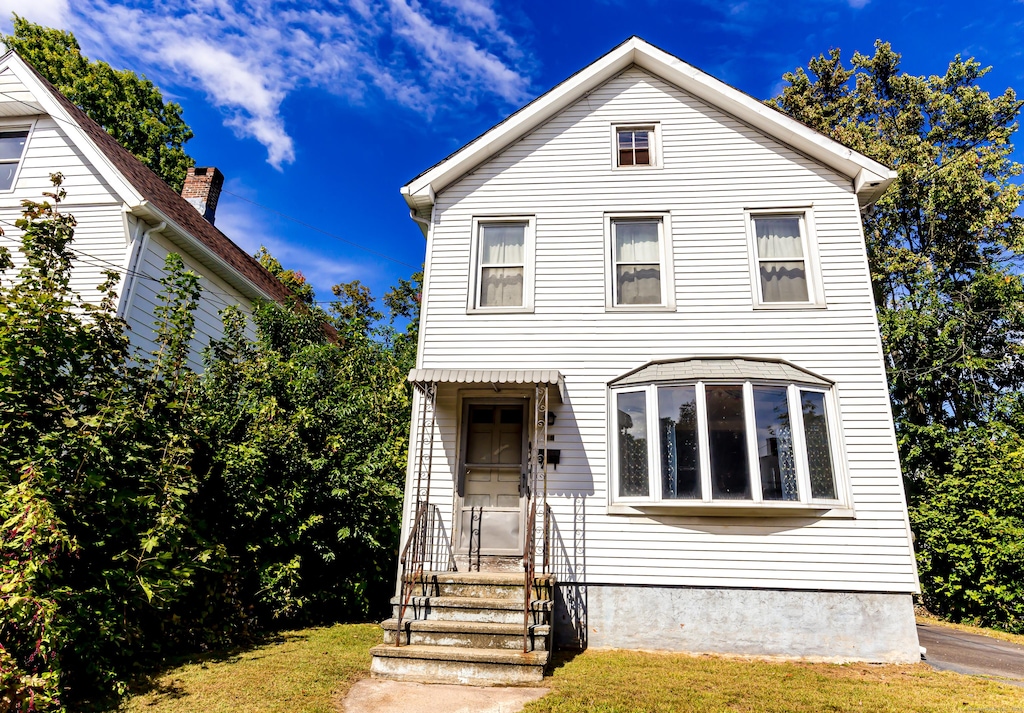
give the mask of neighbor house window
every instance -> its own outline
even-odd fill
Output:
[[[818,301],[812,277],[812,267],[809,254],[805,214],[764,213],[750,215],[755,260],[756,286],[759,304],[808,305]]]
[[[475,271],[471,309],[501,310],[529,308],[532,303],[532,296],[530,255],[532,244],[532,219],[525,218],[504,220],[480,220],[475,222]]]
[[[745,502],[762,506],[825,503],[839,501],[828,388],[795,383],[699,380],[688,383],[660,383],[612,389],[613,419],[618,431],[613,440],[616,500],[628,503],[687,503]]]
[[[612,218],[610,223],[612,258],[612,305],[618,306],[666,305],[665,272],[664,268],[665,256],[663,229],[664,222],[661,218]]]
[[[12,189],[19,165],[23,156],[29,133],[29,129],[17,129],[0,131],[0,191],[6,191]]]

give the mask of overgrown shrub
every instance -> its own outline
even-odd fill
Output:
[[[397,545],[398,511],[410,404],[404,378],[415,336],[373,326],[368,292],[357,320],[346,318],[352,300],[342,299],[333,320],[343,339],[329,342],[323,324],[332,318],[321,310],[266,304],[255,307],[256,342],[245,339],[245,318],[236,309],[225,312],[225,337],[210,348],[202,376],[187,368],[200,285],[176,255],[169,256],[156,323],[158,351],[151,355],[133,354],[113,306],[115,275],[109,275],[101,305],[88,305],[70,289],[75,219],[59,212],[61,177],[54,175],[55,190],[41,203],[27,202],[20,228],[25,266],[0,283],[0,681],[0,706],[6,711],[83,709],[90,700],[124,692],[131,674],[171,653],[247,641],[257,631],[284,624],[360,619],[385,602]],[[0,271],[11,272],[11,254],[0,250]]]
[[[996,423],[949,435],[942,444],[948,459],[942,469],[920,475],[915,506],[911,510],[911,520],[917,539],[918,561],[924,604],[932,611],[952,620],[999,628],[1016,633],[1024,633],[1024,436],[1018,424]]]

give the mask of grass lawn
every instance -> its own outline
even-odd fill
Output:
[[[151,688],[131,697],[120,710],[134,713],[334,713],[337,694],[345,692],[354,682],[367,676],[370,662],[369,648],[380,641],[380,629],[375,624],[343,625],[281,633],[267,644],[229,656],[208,657],[176,667],[153,679]]]
[[[1024,688],[931,669],[925,665],[892,666],[783,663],[712,657],[617,651],[591,651],[575,656],[562,655],[557,659],[552,676],[544,682],[553,692],[524,709],[529,713],[729,711],[748,713],[889,712],[918,711],[937,713],[948,711],[1006,713],[1024,713]],[[337,701],[353,682],[368,675],[370,647],[381,639],[376,625],[339,625],[284,633],[270,643],[232,656],[210,657],[172,669],[153,679],[151,689],[134,695],[121,710],[131,713],[284,713],[316,713],[338,711]]]

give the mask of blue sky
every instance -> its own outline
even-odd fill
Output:
[[[634,33],[757,98],[778,94],[782,75],[832,47],[868,53],[879,37],[903,54],[903,70],[918,74],[940,74],[957,53],[994,67],[982,85],[994,95],[1010,87],[1024,92],[1024,0],[988,0],[976,4],[945,0],[785,0],[765,1],[575,0],[563,2],[528,0],[247,0],[0,0],[0,29],[10,31],[10,12],[75,33],[88,56],[143,73],[184,108],[184,117],[197,135],[186,147],[199,164],[219,166],[227,178],[216,224],[250,253],[264,243],[286,266],[301,270],[325,300],[333,283],[360,278],[378,296],[422,262],[425,244],[419,229],[409,218],[398,188],[405,182]],[[285,218],[283,214],[348,241],[339,240]],[[1024,139],[1018,135],[1018,161],[1024,161]]]

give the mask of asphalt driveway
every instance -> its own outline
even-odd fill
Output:
[[[1024,646],[980,635],[967,633],[932,624],[919,623],[917,627],[921,646],[926,647],[926,662],[934,668],[966,674],[987,676],[1002,679],[1014,685],[1024,686]]]

